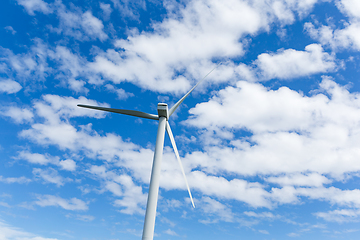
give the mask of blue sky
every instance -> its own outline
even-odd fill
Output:
[[[360,203],[359,176],[360,166],[360,85],[359,81],[360,19],[360,2],[356,0],[258,0],[128,1],[2,0],[0,10],[0,122],[1,129],[0,148],[2,164],[0,170],[0,239],[32,240],[47,239],[141,239],[157,126],[156,121],[77,108],[78,103],[137,110],[156,114],[157,102],[166,102],[170,107],[217,64],[223,62],[185,101],[170,120],[196,206],[192,208],[183,179],[169,140],[165,138],[155,235],[157,239],[359,239]]]

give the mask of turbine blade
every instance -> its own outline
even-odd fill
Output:
[[[169,111],[169,118],[179,106],[185,99],[199,84],[209,75],[220,65],[221,65],[221,62],[218,64],[206,75],[188,92],[173,106],[172,107]]]
[[[79,104],[76,106],[86,108],[93,109],[110,112],[122,114],[133,116],[150,119],[155,120],[159,120],[159,117],[156,115],[146,113],[138,111],[132,110],[119,109],[111,108],[107,108],[103,107],[93,106]]]
[[[170,126],[168,122],[166,122],[166,130],[168,134],[172,144],[175,154],[181,169],[183,176],[184,177],[188,192],[193,206],[195,208],[194,202],[192,196],[187,180],[182,164],[180,158],[175,142]]]

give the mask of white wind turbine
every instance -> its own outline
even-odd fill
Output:
[[[150,114],[138,111],[99,107],[79,104],[76,106],[110,112],[139,117],[148,119],[157,120],[159,121],[154,156],[151,177],[146,210],[143,231],[142,240],[153,240],[157,204],[159,187],[160,174],[163,151],[165,132],[166,129],[172,144],[174,151],[182,172],[193,207],[195,208],[194,202],[191,193],[185,174],[174,139],[170,126],[168,122],[169,118],[185,99],[207,76],[221,64],[221,62],[204,77],[172,107],[168,111],[168,107],[166,103],[158,103],[157,112],[158,110],[158,115]]]

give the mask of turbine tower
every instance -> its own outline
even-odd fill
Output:
[[[152,169],[148,197],[143,230],[142,240],[153,240],[156,213],[158,197],[160,174],[164,143],[165,129],[169,137],[185,181],[192,205],[195,208],[194,202],[191,193],[186,177],[179,155],[171,129],[168,122],[169,118],[185,99],[205,78],[221,64],[221,62],[204,77],[173,106],[168,111],[168,105],[165,103],[158,103],[157,110],[159,115],[150,114],[138,111],[102,107],[79,104],[76,106],[80,107],[93,109],[110,112],[150,119],[159,121],[156,142]]]

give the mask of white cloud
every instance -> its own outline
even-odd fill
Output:
[[[321,174],[329,174],[333,177],[339,178],[348,172],[358,171],[360,167],[357,160],[359,156],[358,147],[355,143],[359,141],[359,134],[360,108],[359,93],[352,93],[325,77],[320,86],[319,92],[311,96],[307,96],[284,87],[274,90],[269,90],[259,84],[243,82],[238,82],[237,87],[228,87],[220,92],[208,102],[201,103],[189,111],[192,116],[184,123],[200,128],[205,134],[206,153],[195,152],[185,157],[194,167],[202,166],[202,170],[211,173],[218,173],[223,171],[245,175],[266,174],[286,174],[302,172],[315,172]],[[225,138],[217,132],[236,131],[241,129],[247,131],[251,134],[248,138],[236,139],[231,134]],[[231,142],[232,146],[221,146],[221,138]],[[214,145],[208,140],[215,137],[218,142]]]
[[[3,176],[0,176],[0,182],[9,183],[9,184],[14,183],[20,183],[18,184],[28,183],[32,181],[32,180],[25,177],[24,176],[20,177],[8,177],[4,178]]]
[[[69,97],[62,97],[62,96],[47,94],[42,97],[44,101],[35,102],[34,107],[36,110],[38,115],[45,118],[50,122],[54,121],[58,121],[58,118],[68,119],[74,117],[81,117],[85,116],[99,119],[100,118],[104,118],[106,115],[106,113],[102,111],[91,110],[78,107],[77,104],[83,104],[88,105],[109,107],[108,103],[100,103],[94,100],[91,100],[81,96],[77,98]]]
[[[117,197],[121,197],[113,202],[115,206],[121,207],[120,213],[131,214],[144,214],[144,208],[146,204],[147,194],[142,193],[142,187],[135,184],[132,178],[128,175],[119,175],[112,171],[107,171],[106,166],[97,166],[93,165],[88,171],[98,177],[103,181],[103,189],[111,192]]]
[[[340,223],[349,222],[358,222],[360,219],[359,220],[360,214],[360,210],[358,209],[339,209],[341,210],[336,210],[325,212],[318,212],[314,214],[316,216],[330,222],[336,222]]]
[[[246,211],[243,213],[247,216],[257,218],[274,219],[281,217],[278,215],[274,215],[273,213],[269,212],[262,212],[258,213],[251,211]]]
[[[88,11],[83,14],[81,24],[86,34],[92,38],[97,38],[101,40],[102,41],[106,40],[108,37],[103,31],[104,26],[103,25],[101,21],[97,18],[93,16],[91,12]]]
[[[327,95],[318,93],[308,97],[287,88],[276,90],[269,90],[255,83],[239,82],[237,87],[228,87],[207,103],[198,104],[194,109],[190,110],[194,117],[188,120],[192,125],[208,129],[215,127],[225,130],[246,128],[254,134],[251,138],[252,145],[245,139],[234,139],[230,133],[231,149],[220,145],[214,146],[206,146],[206,153],[195,152],[185,155],[183,162],[191,188],[209,196],[225,199],[232,199],[246,203],[253,207],[264,207],[271,208],[277,205],[286,203],[297,204],[301,196],[347,206],[355,206],[359,204],[356,200],[357,193],[321,187],[330,182],[323,174],[327,174],[341,178],[342,174],[357,169],[356,146],[348,143],[359,141],[352,139],[358,135],[343,135],[344,129],[356,129],[359,115],[357,94],[350,92],[325,77],[319,89]],[[90,116],[86,113],[78,113],[73,107],[74,98],[63,98],[47,94],[42,101],[36,102],[34,112],[44,118],[43,122],[35,123],[27,130],[23,131],[22,136],[41,144],[57,145],[61,148],[74,152],[83,151],[87,157],[101,159],[131,171],[134,178],[148,184],[150,176],[153,151],[122,140],[119,136],[112,134],[99,135],[89,126],[83,126],[80,130],[69,124],[69,118],[81,116]],[[92,166],[90,172],[101,179],[101,190],[111,192],[117,198],[113,203],[121,208],[120,212],[128,214],[143,213],[146,199],[141,186],[136,185],[132,177],[116,173],[102,166]],[[186,189],[171,148],[165,148],[163,157],[168,160],[163,162],[161,187],[167,190],[176,189]],[[236,178],[231,180],[212,175],[222,172],[243,175],[267,174],[266,182],[280,184],[283,188],[272,188],[270,192],[261,184]],[[52,163],[49,157],[29,154],[22,153],[35,162],[46,164]],[[347,156],[347,162],[342,161],[340,157]],[[57,136],[57,128],[63,137]],[[60,166],[58,157],[55,164]],[[89,115],[96,118],[103,116]],[[303,186],[310,186],[310,188],[300,188]],[[212,111],[206,111],[208,106]],[[248,104],[242,104],[244,100]],[[223,118],[218,116],[228,116]]]
[[[10,208],[11,207],[8,203],[0,201],[0,206],[7,207],[5,208]]]
[[[15,35],[16,33],[16,32],[13,28],[12,26],[7,26],[5,27],[4,28],[4,29],[10,32],[11,32],[12,35]]]
[[[179,236],[176,232],[170,229],[167,230],[163,232],[165,233],[172,236]]]
[[[156,91],[165,92],[169,91],[176,92],[185,92],[190,86],[190,82],[181,76],[175,78],[175,72],[186,70],[190,66],[198,64],[202,65],[201,70],[205,67],[211,69],[211,62],[199,62],[203,59],[208,59],[214,57],[237,56],[243,54],[243,45],[238,39],[246,34],[254,34],[266,25],[262,19],[261,14],[243,1],[205,1],[193,1],[188,3],[186,7],[180,10],[180,14],[161,23],[153,23],[154,33],[147,33],[135,34],[127,39],[117,41],[116,47],[125,50],[118,52],[110,49],[95,58],[95,62],[91,66],[95,70],[116,83],[124,81],[130,81],[144,88]],[[199,71],[195,66],[187,76],[207,74]]]
[[[91,146],[93,140],[101,137],[97,136],[93,136],[93,138],[87,139],[86,138],[91,131],[91,125],[83,126],[81,131],[76,131],[78,130],[67,122],[68,118],[73,117],[86,116],[98,118],[104,117],[105,113],[100,111],[83,109],[76,106],[80,103],[90,105],[94,105],[107,106],[107,104],[100,104],[95,101],[80,97],[77,99],[70,97],[61,97],[54,95],[46,95],[42,97],[46,101],[41,101],[35,102],[34,107],[38,116],[45,118],[45,124],[38,123],[34,123],[30,129],[21,132],[20,136],[32,139],[37,142],[43,144],[48,144],[50,143],[59,145],[60,148],[65,148],[74,149],[80,147],[84,147],[88,149],[86,142]],[[114,144],[110,144],[111,147]],[[100,144],[96,149],[100,147]]]
[[[51,72],[56,74],[56,78],[62,80],[72,90],[85,93],[89,91],[85,86],[86,82],[98,85],[103,83],[103,78],[113,81],[115,84],[126,81],[131,82],[143,88],[161,92],[172,92],[179,94],[188,90],[193,83],[191,79],[199,79],[215,66],[212,62],[204,59],[238,57],[244,54],[244,45],[242,41],[246,35],[254,35],[262,31],[268,31],[273,22],[280,21],[281,25],[291,24],[294,20],[294,14],[306,15],[318,0],[298,1],[271,1],[248,3],[244,1],[233,0],[225,2],[216,0],[209,1],[198,0],[188,2],[185,6],[177,5],[179,12],[170,14],[162,23],[156,22],[152,23],[154,32],[133,33],[127,40],[117,40],[114,48],[103,52],[96,50],[93,62],[89,62],[84,58],[73,53],[64,47],[59,46],[54,50],[49,50],[47,56],[59,64],[58,68],[50,69],[43,63],[37,72],[43,76]],[[71,11],[59,1],[50,5],[60,19],[59,27],[48,26],[54,31],[84,41],[100,39],[102,42],[108,38],[103,29],[103,23],[89,12],[73,7]],[[292,63],[292,70],[295,74],[306,75],[321,72],[325,72],[332,69],[330,56],[318,49],[308,46],[308,50],[301,56],[307,60],[314,60],[319,70],[304,71],[312,64],[305,65]],[[208,81],[223,82],[233,79],[241,69],[235,68],[232,63],[227,63],[210,76]],[[133,3],[124,3],[113,0],[114,7],[125,13],[134,8]],[[16,71],[22,73],[25,67],[40,65],[36,59],[29,59],[28,64],[21,63]],[[100,7],[109,15],[112,6],[108,4],[100,3]],[[120,99],[130,96],[120,88],[117,92]],[[294,56],[302,55],[300,50],[290,53],[287,49],[284,53]],[[264,63],[266,59],[261,62],[267,70],[268,63]],[[31,67],[26,73],[37,70]],[[23,57],[17,59],[18,64],[22,62]],[[145,6],[145,1],[139,4]],[[179,76],[178,72],[185,72]],[[286,75],[279,78],[287,78]]]
[[[288,24],[292,23],[295,19],[295,14],[299,15],[298,16],[298,17],[303,18],[308,15],[314,6],[315,4],[319,2],[319,0],[266,0],[264,1],[255,1],[254,5],[259,4],[261,4],[263,8],[269,8],[266,10],[270,13],[269,14],[273,15],[283,24]]]
[[[117,98],[120,100],[125,100],[130,97],[133,97],[134,95],[133,93],[129,93],[124,90],[125,89],[119,88],[121,89],[117,89],[113,86],[114,85],[108,84],[104,86],[106,87],[106,89],[111,92],[113,92],[117,94]]]
[[[16,158],[21,159],[22,159],[34,164],[46,165],[50,163],[55,163],[59,161],[58,157],[55,157],[51,156],[48,154],[30,153],[29,151],[20,151],[18,157]]]
[[[65,216],[69,218],[74,218],[81,221],[86,222],[90,222],[94,220],[95,218],[95,217],[91,215],[87,215],[77,214],[75,215],[70,213]]]
[[[320,41],[323,45],[328,46],[334,50],[345,49],[349,48],[351,49],[360,50],[360,22],[357,21],[350,24],[347,24],[344,28],[340,29],[335,29],[331,26],[320,25],[317,29],[313,24],[309,22],[304,25],[304,28],[313,39]]]
[[[38,200],[34,203],[42,207],[51,206],[61,207],[62,208],[68,210],[88,210],[88,204],[81,200],[76,198],[72,198],[68,200],[57,196],[49,195],[38,195],[37,198]]]
[[[66,160],[59,161],[59,164],[62,169],[70,171],[75,171],[76,169],[76,162],[74,160],[70,159],[66,159]]]
[[[43,180],[47,183],[52,183],[57,185],[57,187],[63,186],[67,181],[71,181],[71,179],[66,179],[59,175],[57,171],[55,169],[51,168],[46,169],[46,170],[38,168],[34,168],[32,172],[33,173],[35,178],[39,178]]]
[[[167,212],[170,210],[174,210],[183,206],[183,202],[179,201],[181,200],[173,199],[166,199],[165,201],[161,201],[161,205],[159,205],[159,209],[161,206],[162,211]],[[164,219],[160,221],[162,221],[166,222],[170,224],[170,226],[174,227],[176,225],[169,220],[165,218]]]
[[[104,26],[102,21],[92,15],[91,11],[82,12],[80,8],[73,7],[73,11],[68,10],[64,4],[60,1],[56,1],[49,4],[41,0],[17,0],[18,4],[23,6],[30,15],[35,15],[35,11],[41,12],[45,14],[55,13],[59,19],[59,27],[55,28],[49,25],[50,30],[58,33],[62,33],[69,36],[73,37],[78,40],[83,41],[93,40],[98,39],[102,41],[106,40],[108,37],[103,30]]]
[[[114,182],[109,181],[105,183],[105,189],[111,192],[115,195],[118,196],[122,196],[123,194],[122,190],[120,185]]]
[[[32,111],[26,108],[11,107],[7,107],[9,108],[6,108],[2,111],[0,113],[2,115],[10,117],[17,123],[21,124],[22,123],[28,123],[33,121],[33,119],[34,115],[33,115]]]
[[[143,208],[145,207],[147,198],[147,194],[142,193],[142,187],[138,186],[135,185],[131,177],[127,175],[120,175],[122,176],[117,176],[114,180],[114,181],[119,183],[123,186],[124,190],[123,197],[122,199],[118,199],[114,201],[114,205],[124,208],[119,211],[127,214],[135,214],[133,213],[144,214],[144,211],[145,212]]]
[[[140,9],[146,10],[146,2],[145,0],[131,1],[115,0],[111,0],[114,5],[114,8],[120,11],[122,17],[125,18],[129,18],[140,21],[139,20],[140,15],[139,10]]]
[[[331,181],[322,175],[326,174],[341,179],[342,174],[358,169],[356,153],[357,147],[353,143],[357,142],[356,128],[359,116],[359,105],[357,93],[352,93],[325,77],[318,90],[324,94],[318,92],[311,96],[306,96],[284,87],[277,90],[269,90],[256,83],[239,82],[236,87],[228,87],[208,102],[200,104],[190,111],[194,116],[187,121],[194,126],[210,130],[216,128],[223,130],[244,128],[252,132],[252,136],[247,139],[234,139],[231,133],[226,139],[230,139],[231,147],[224,147],[221,143],[215,146],[205,144],[206,152],[195,152],[185,155],[183,163],[192,189],[199,191],[203,194],[224,199],[232,199],[246,203],[253,207],[263,207],[272,208],[278,204],[299,203],[300,196],[329,202],[340,205],[357,206],[356,193],[321,187]],[[36,102],[34,113],[44,118],[43,122],[35,123],[27,130],[23,131],[22,136],[41,144],[57,145],[61,148],[75,152],[83,151],[87,157],[100,159],[131,171],[134,178],[148,185],[153,151],[146,149],[127,141],[123,141],[120,136],[109,134],[100,135],[93,130],[90,125],[77,129],[68,123],[70,118],[89,115],[77,112],[70,106],[75,99],[46,95],[43,101]],[[129,214],[142,213],[146,202],[146,195],[130,176],[118,174],[103,167],[95,167],[90,168],[91,173],[101,178],[101,189],[112,192],[118,199],[114,200],[115,205],[121,207],[121,212]],[[167,160],[163,165],[161,187],[167,190],[176,189],[186,189],[180,172],[177,168],[176,160],[170,148],[165,148],[164,156]],[[222,177],[212,176],[220,172],[242,175],[266,174],[265,182],[280,184],[283,188],[272,188],[269,193],[262,184],[239,179],[228,180]],[[45,164],[51,163],[43,156],[33,161]],[[57,128],[63,137],[57,136]],[[341,161],[346,156],[347,162]],[[354,135],[345,133],[353,131]],[[311,186],[307,189],[300,186]],[[207,111],[208,106],[212,111]]]
[[[161,23],[155,22],[151,25],[155,32],[134,32],[125,40],[119,40],[115,43],[115,47],[121,50],[111,49],[97,55],[94,62],[90,64],[92,69],[101,74],[106,78],[116,83],[128,81],[147,89],[159,92],[174,92],[178,94],[186,91],[193,84],[187,79],[199,79],[204,75],[214,66],[211,62],[203,59],[241,57],[244,53],[244,45],[242,41],[247,35],[255,35],[262,31],[268,31],[274,22],[283,25],[294,23],[295,18],[293,14],[297,13],[301,16],[305,16],[318,1],[314,0],[302,1],[258,1],[252,2],[233,0],[224,2],[216,0],[207,1],[196,0],[187,2],[184,6],[173,2],[164,4],[171,14]],[[320,49],[310,46],[302,57],[321,68],[317,70],[310,64],[303,66],[299,63],[291,69],[300,75],[299,71],[305,71],[303,75],[330,70],[334,66],[321,65],[321,60],[326,60],[330,57]],[[234,77],[234,71],[233,66],[226,66],[227,73],[209,77],[209,81],[223,82],[228,81]],[[302,52],[289,53],[293,57],[298,57]],[[114,1],[115,8],[123,5],[118,1]],[[178,72],[184,72],[182,76],[177,76]],[[309,72],[306,67],[312,67]],[[315,59],[320,57],[325,59]],[[173,9],[177,9],[176,13]]]
[[[5,73],[9,76],[14,76],[26,84],[31,85],[45,80],[46,76],[51,72],[51,68],[48,67],[47,58],[48,53],[47,50],[48,47],[40,39],[36,38],[32,40],[34,44],[29,48],[27,53],[14,54],[11,50],[0,47],[0,52],[1,60],[6,66],[3,71]],[[14,87],[12,91],[18,91],[22,88],[19,84],[15,82],[10,85]]]
[[[189,180],[191,184],[192,188],[196,189],[202,192],[203,194],[216,197],[221,198],[231,199],[239,201],[244,202],[253,207],[266,207],[271,208],[272,204],[268,198],[270,195],[263,187],[260,183],[254,182],[248,182],[242,179],[234,179],[229,181],[222,177],[211,176],[199,171],[194,171],[187,175]]]
[[[58,166],[63,170],[71,171],[75,171],[76,169],[76,163],[73,159],[60,160],[60,158],[56,156],[52,156],[46,153],[47,154],[32,153],[28,151],[20,151],[17,156],[16,159],[26,160],[30,163],[35,164],[45,165],[52,164]]]
[[[273,9],[275,15],[279,20],[285,24],[289,24],[293,22],[295,19],[295,17],[293,11],[286,6],[287,2],[285,1],[274,1],[270,4]]]
[[[336,4],[339,9],[345,14],[352,18],[356,18],[360,19],[360,5],[359,1],[355,0],[336,0]]]
[[[360,3],[356,0],[336,0],[335,3],[339,10],[345,15],[349,17],[349,20],[343,24],[343,28],[337,28],[333,25],[330,24],[329,26],[316,24],[319,27],[315,27],[313,23],[305,23],[304,28],[309,34],[312,38],[318,40],[324,45],[330,46],[333,50],[346,49],[350,48],[351,49],[360,50]]]
[[[324,123],[330,119],[333,124],[350,127],[356,126],[357,118],[357,97],[327,78],[321,83],[322,91],[326,91],[330,98],[320,94],[308,98],[286,88],[275,91],[271,91],[252,83],[240,82],[240,88],[229,87],[218,94],[221,101],[215,102],[225,104],[215,116],[205,118],[211,122],[199,122],[201,127],[211,128],[212,124],[229,128],[240,128],[244,126],[255,133],[250,141],[257,142],[253,146],[240,140],[233,140],[231,150],[220,145],[207,147],[206,153],[194,152],[185,156],[183,162],[191,187],[206,195],[226,199],[232,199],[246,203],[253,207],[272,207],[279,203],[299,203],[298,197],[303,196],[340,204],[358,204],[353,200],[337,200],[331,195],[345,196],[346,192],[325,190],[318,196],[313,196],[314,192],[307,192],[303,189],[290,186],[309,186],[309,177],[316,180],[312,186],[318,187],[329,182],[320,174],[331,174],[338,176],[345,172],[356,169],[356,162],[349,161],[347,165],[335,158],[337,154],[355,159],[353,150],[335,153],[328,149],[345,141],[337,135],[331,138],[327,129],[319,132],[319,126],[326,127]],[[134,178],[148,185],[151,169],[152,151],[138,146],[130,142],[124,142],[120,137],[113,134],[100,135],[87,126],[79,130],[69,124],[69,117],[84,116],[66,108],[62,98],[50,96],[50,99],[60,99],[60,104],[55,104],[50,100],[37,102],[36,113],[44,117],[44,123],[33,124],[31,128],[25,131],[28,135],[23,136],[45,145],[51,144],[75,152],[83,150],[87,157],[101,159],[132,171]],[[121,212],[129,214],[142,213],[146,202],[146,195],[142,191],[142,187],[135,184],[130,176],[117,174],[102,167],[92,166],[91,173],[102,178],[102,189],[113,193],[118,199],[113,202],[122,208]],[[176,189],[186,189],[171,148],[165,148],[164,156],[167,160],[163,165],[161,186],[167,190]],[[284,184],[283,188],[273,188],[269,193],[261,184],[238,179],[229,180],[211,175],[222,171],[243,175],[270,174],[269,182]],[[249,93],[243,97],[251,104],[251,96],[256,100],[260,97],[268,106],[263,108],[249,104],[243,104],[226,99],[242,95],[242,90]],[[294,129],[301,132],[305,129],[314,130],[315,137],[310,144],[305,144],[309,139],[309,132],[304,135],[288,132]],[[250,108],[241,110],[241,117],[230,116],[235,113],[227,103]],[[45,156],[29,155],[35,157],[35,162],[46,164],[51,163]],[[52,136],[56,127],[64,135],[60,138]],[[275,113],[273,124],[264,117]],[[242,123],[232,122],[228,125],[224,120],[232,120],[242,121]],[[290,101],[284,101],[276,94],[284,95]],[[314,154],[318,154],[322,157],[314,162]],[[211,106],[211,113],[217,112],[216,107]],[[218,118],[218,116],[229,116],[225,119]],[[38,131],[47,128],[50,132]],[[63,130],[67,128],[72,130],[68,133]],[[191,171],[200,167],[201,171]],[[306,174],[298,175],[303,170]],[[197,112],[196,117],[202,116]],[[315,116],[322,116],[318,120]],[[261,121],[268,121],[267,125]],[[254,112],[253,108],[260,109]],[[335,117],[333,111],[338,113]],[[200,108],[204,103],[195,108]],[[200,120],[195,118],[190,121]],[[334,134],[342,134],[331,131]]]
[[[102,9],[103,13],[103,17],[105,20],[109,20],[110,18],[111,12],[112,14],[112,9],[110,4],[106,4],[102,2],[100,2],[100,8]]]
[[[259,230],[260,233],[265,234],[269,234],[269,232],[265,230]]]
[[[299,204],[300,202],[300,201],[298,197],[298,193],[294,187],[290,186],[284,186],[284,187],[280,189],[278,188],[272,188],[271,191],[271,197],[274,202],[281,204]]]
[[[30,15],[35,15],[35,11],[41,12],[45,14],[49,14],[53,12],[53,11],[50,5],[47,3],[41,0],[17,0],[18,4],[23,6]]]
[[[73,52],[69,49],[63,46],[56,46],[56,48],[48,50],[48,56],[58,64],[56,70],[56,78],[63,82],[64,85],[77,92],[83,93],[87,93],[89,91],[84,86],[86,82],[83,80],[87,80],[93,84],[98,84],[102,82],[96,78],[98,77],[91,74],[91,70],[87,68],[86,64],[86,60],[78,54]]]
[[[208,197],[203,197],[200,204],[198,204],[203,211],[208,215],[213,215],[215,219],[214,220],[213,218],[211,223],[216,223],[217,221],[234,222],[235,218],[234,214],[229,207],[215,200]],[[200,221],[207,224],[207,220],[202,220]]]
[[[360,191],[359,189],[349,190],[344,190],[333,187],[328,187],[330,188],[300,188],[296,189],[296,192],[301,196],[305,196],[314,199],[324,200],[328,201],[333,204],[337,204],[341,206],[353,207],[360,208]]]
[[[2,56],[1,61],[4,67],[0,71],[5,73],[9,77],[15,76],[15,80],[22,81],[26,91],[33,91],[43,87],[42,82],[46,80],[48,76],[52,76],[56,80],[60,82],[59,86],[66,87],[78,93],[86,93],[89,91],[85,86],[87,83],[92,84],[97,86],[103,84],[104,80],[101,79],[100,75],[93,71],[86,58],[73,50],[64,46],[58,45],[53,48],[39,39],[33,39],[34,44],[24,53],[14,54],[11,50],[0,47],[0,56]],[[4,92],[16,92],[22,88],[17,82],[10,80],[4,80],[2,83]],[[52,67],[49,67],[48,61],[50,62]]]
[[[77,215],[76,219],[77,217],[77,219],[85,222],[89,222],[94,220],[95,218],[94,216],[88,215]]]
[[[91,11],[82,12],[82,9],[76,8],[72,11],[67,9],[65,5],[60,2],[55,2],[54,7],[60,23],[58,28],[50,28],[54,31],[58,33],[62,33],[65,35],[70,36],[78,40],[82,41],[86,41],[99,39],[101,41],[105,41],[108,37],[103,30],[104,26],[101,20],[93,16]]]
[[[0,92],[6,93],[9,94],[15,93],[19,92],[22,88],[22,86],[17,82],[10,79],[6,79],[8,80],[1,80],[0,83]]]
[[[45,238],[32,233],[27,232],[22,229],[12,226],[8,224],[1,220],[0,221],[0,239],[4,240],[8,240],[12,239],[17,240],[58,240],[55,238]]]
[[[296,173],[294,174],[290,174],[285,176],[271,177],[264,179],[268,182],[278,184],[284,186],[288,185],[297,186],[309,186],[320,187],[324,185],[324,184],[328,184],[332,182],[332,181],[321,175],[317,173],[312,173],[304,174]]]
[[[265,80],[277,78],[280,79],[290,79],[321,73],[331,72],[336,70],[336,65],[335,56],[324,52],[320,44],[312,44],[305,47],[305,51],[299,51],[292,49],[282,49],[275,53],[263,53],[258,56],[257,60],[252,64],[257,67],[253,70],[259,75],[259,80]]]
[[[292,233],[294,232],[287,234],[287,236],[292,237],[298,237],[301,235],[297,233]]]
[[[326,201],[334,205],[335,204],[341,206],[356,208],[360,209],[360,190],[356,189],[352,190],[343,190],[338,188],[332,187],[327,188],[323,187],[314,187],[308,188],[300,187],[296,188],[291,186],[286,186],[280,189],[278,188],[271,188],[271,198],[276,202],[280,204],[296,204],[301,203],[300,197],[306,197],[310,199],[318,200],[322,201]]]

